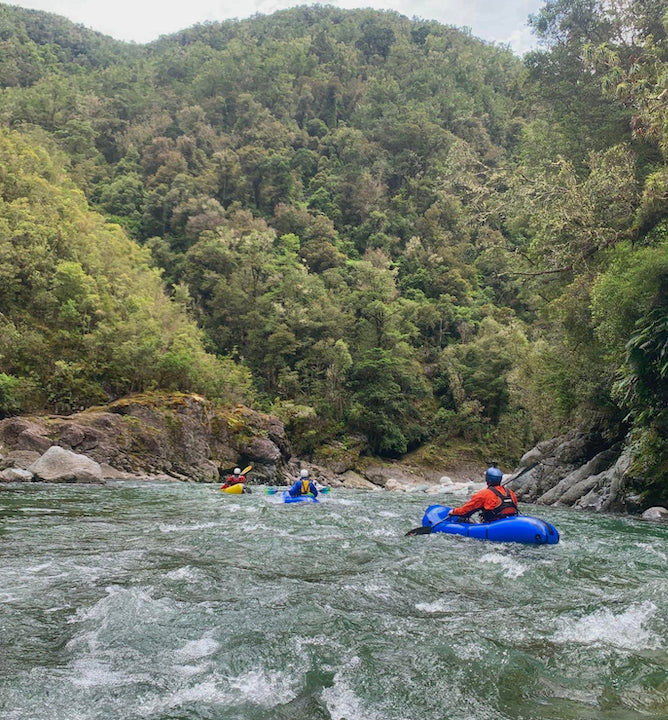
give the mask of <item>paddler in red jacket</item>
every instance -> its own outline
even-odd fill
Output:
[[[518,513],[517,497],[512,490],[501,485],[503,474],[494,464],[485,471],[486,488],[474,494],[467,503],[450,511],[448,517],[454,517],[467,518],[477,511],[481,511],[483,520],[487,522],[519,514]]]
[[[237,467],[233,469],[233,474],[228,476],[220,488],[222,490],[227,488],[235,484],[241,483],[245,483],[246,478],[241,473],[241,469]]]

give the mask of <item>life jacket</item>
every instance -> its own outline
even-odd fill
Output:
[[[309,493],[310,491],[310,480],[308,479],[302,479],[301,482],[300,494],[305,495]]]
[[[518,513],[518,508],[516,502],[512,497],[509,490],[505,490],[505,494],[500,491],[496,486],[488,486],[488,489],[499,498],[500,504],[491,510],[482,510],[483,521],[491,521]],[[513,512],[503,512],[511,508],[515,511]]]

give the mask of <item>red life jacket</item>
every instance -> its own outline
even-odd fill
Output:
[[[518,513],[518,509],[517,504],[513,498],[510,491],[505,488],[503,494],[497,486],[488,486],[488,489],[499,498],[500,502],[494,509],[490,510],[482,509],[482,516],[484,521],[491,521],[499,519],[503,517],[514,515]],[[511,508],[513,512],[506,512]]]

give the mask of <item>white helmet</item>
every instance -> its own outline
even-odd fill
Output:
[[[304,469],[303,468],[300,472],[300,477],[303,478],[307,478],[309,477],[309,473],[308,470]]]
[[[233,473],[235,475],[240,475],[241,473],[241,471],[239,467],[235,467]]]

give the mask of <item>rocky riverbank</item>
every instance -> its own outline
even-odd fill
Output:
[[[382,463],[363,458],[357,450],[330,448],[314,455],[311,462],[295,457],[281,419],[243,407],[223,408],[196,394],[144,394],[126,398],[104,407],[93,408],[68,416],[32,416],[8,418],[0,421],[0,482],[102,482],[107,479],[156,478],[201,482],[216,482],[234,467],[252,465],[250,483],[285,484],[292,481],[302,466],[310,468],[314,480],[333,487],[469,495],[482,487],[483,467],[466,466],[428,470],[399,463]],[[641,513],[644,509],[628,483],[629,456],[620,443],[606,444],[597,434],[575,431],[540,444],[524,455],[516,471],[506,476],[521,501],[601,512]],[[652,515],[661,520],[668,511],[659,507]]]
[[[104,407],[93,408],[68,416],[32,416],[8,418],[0,421],[0,479],[11,480],[11,468],[33,472],[36,480],[46,480],[42,470],[33,464],[50,448],[56,446],[94,461],[100,465],[99,478],[146,477],[162,476],[179,480],[213,482],[237,465],[253,464],[255,476],[267,481],[278,481],[289,466],[291,450],[283,425],[278,418],[253,411],[245,407],[220,408],[197,394],[143,394],[123,399]]]

